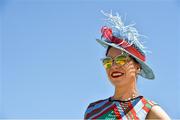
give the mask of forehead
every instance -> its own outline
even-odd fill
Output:
[[[123,51],[113,47],[111,47],[108,51],[107,56],[110,57],[114,57],[123,53]]]

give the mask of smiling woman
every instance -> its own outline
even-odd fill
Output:
[[[144,46],[138,41],[140,36],[137,31],[132,25],[124,26],[124,24],[119,16],[114,16],[111,14],[104,13],[105,16],[107,16],[107,19],[111,26],[109,27],[102,27],[101,31],[102,33],[102,39],[96,39],[100,44],[107,48],[106,57],[101,60],[105,68],[108,78],[115,88],[115,91],[113,96],[90,103],[85,113],[84,118],[87,119],[141,119],[139,120],[148,119],[170,119],[166,112],[160,107],[160,105],[153,101],[146,98],[138,92],[136,82],[139,75],[147,79],[152,80],[156,77],[155,76],[152,70],[145,62],[146,59]]]

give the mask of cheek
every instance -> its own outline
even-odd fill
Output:
[[[110,69],[106,69],[106,73],[110,79]]]
[[[129,69],[131,70],[127,71],[127,77],[130,78],[135,78],[136,77],[135,70],[136,69]]]
[[[126,74],[127,77],[131,78],[134,77],[132,78],[136,77],[136,71],[135,66],[131,63],[129,64],[128,64],[125,66]]]

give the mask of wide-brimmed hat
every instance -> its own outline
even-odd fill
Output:
[[[121,19],[122,18],[118,16],[120,15],[113,16],[112,14],[104,13],[103,11],[103,13],[107,18],[107,22],[111,24],[108,26],[104,26],[101,28],[101,32],[102,34],[101,39],[96,39],[98,43],[100,43],[103,47],[108,48],[108,46],[114,47],[127,53],[137,61],[141,66],[141,70],[139,74],[140,75],[145,78],[152,80],[156,77],[155,76],[152,70],[147,64],[145,61],[146,61],[146,57],[145,52],[146,54],[145,48],[142,44],[139,39],[141,35],[138,32],[134,26],[134,24],[125,26]]]

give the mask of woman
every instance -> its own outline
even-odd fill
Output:
[[[138,93],[136,84],[138,76],[139,75],[145,78],[150,79],[154,79],[154,74],[152,70],[145,62],[146,61],[144,47],[139,41],[139,35],[136,29],[132,25],[124,26],[124,24],[119,16],[114,16],[111,14],[103,13],[107,18],[108,22],[110,23],[110,27],[102,27],[101,31],[102,33],[102,39],[96,39],[100,44],[107,48],[106,57],[102,59],[103,64],[106,70],[107,75],[110,82],[114,85],[115,89],[114,95],[105,99],[100,100],[90,103],[85,113],[84,118],[87,119],[141,119],[139,120],[146,119],[170,119],[166,112],[155,102],[144,97]]]

